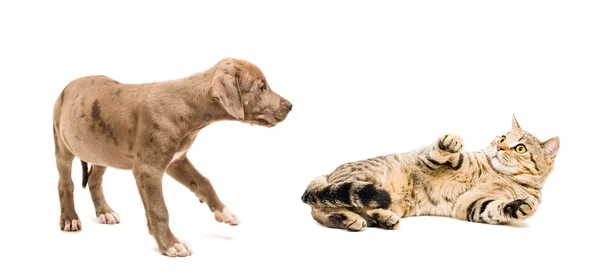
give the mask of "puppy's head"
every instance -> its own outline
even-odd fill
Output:
[[[216,72],[211,84],[212,88],[211,92],[213,100],[219,102],[223,109],[233,117],[238,120],[245,123],[255,124],[263,126],[272,127],[284,120],[292,108],[292,104],[284,98],[273,92],[261,70],[256,66],[246,61],[237,59],[228,58],[222,60],[215,66]]]

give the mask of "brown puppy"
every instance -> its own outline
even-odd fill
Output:
[[[235,59],[223,59],[210,69],[181,79],[147,84],[123,84],[104,76],[93,76],[77,79],[68,84],[58,98],[54,106],[53,125],[57,169],[59,173],[58,187],[61,208],[60,229],[67,231],[77,231],[81,229],[81,222],[75,210],[73,196],[74,185],[71,178],[71,165],[75,156],[81,159],[83,168],[84,188],[89,178],[90,191],[98,219],[102,223],[120,223],[119,217],[106,202],[102,188],[102,177],[107,167],[132,170],[145,208],[149,231],[155,238],[162,253],[171,256],[191,256],[191,251],[174,236],[169,227],[169,218],[162,192],[162,177],[165,172],[191,190],[202,202],[206,202],[217,221],[236,226],[240,221],[219,199],[209,180],[200,174],[186,157],[186,153],[201,129],[216,121],[231,120],[271,127],[284,120],[292,108],[292,104],[272,91],[260,69],[247,61]],[[87,161],[93,165],[89,174],[87,170]]]

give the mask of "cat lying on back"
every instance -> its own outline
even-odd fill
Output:
[[[302,197],[302,201],[311,206],[313,219],[326,227],[360,231],[368,226],[389,229],[397,229],[401,217],[427,215],[452,217],[457,219],[492,224],[506,223],[511,220],[528,218],[534,214],[541,201],[541,190],[546,179],[553,169],[553,163],[559,149],[559,139],[555,137],[543,142],[521,128],[513,115],[512,129],[507,133],[496,137],[486,149],[478,152],[463,152],[463,139],[453,134],[443,135],[433,144],[415,152],[388,155],[341,165],[330,174],[318,177],[311,182]]]

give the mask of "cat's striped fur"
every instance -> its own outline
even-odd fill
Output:
[[[469,221],[493,224],[505,223],[511,220],[528,218],[536,211],[541,201],[541,188],[553,168],[554,160],[559,148],[559,139],[555,137],[544,142],[540,141],[531,134],[521,129],[514,116],[512,129],[506,134],[496,137],[486,149],[479,152],[463,152],[463,140],[456,135],[448,134],[441,137],[431,145],[414,152],[388,155],[341,165],[330,174],[318,177],[311,182],[302,197],[303,202],[311,206],[314,219],[324,226],[357,231],[373,226],[389,229],[397,229],[401,217],[425,215],[446,216]]]

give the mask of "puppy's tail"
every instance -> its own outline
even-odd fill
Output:
[[[363,208],[367,209],[374,208],[388,208],[391,202],[391,198],[388,192],[381,188],[376,186],[372,183],[360,181],[355,181],[336,184],[328,184],[326,176],[319,176],[312,181],[302,196],[302,201],[307,204],[314,207],[339,208]]]
[[[85,189],[88,182],[88,178],[91,174],[93,170],[93,164],[90,168],[88,173],[88,163],[82,160],[79,161],[81,161],[82,169],[82,185]]]

